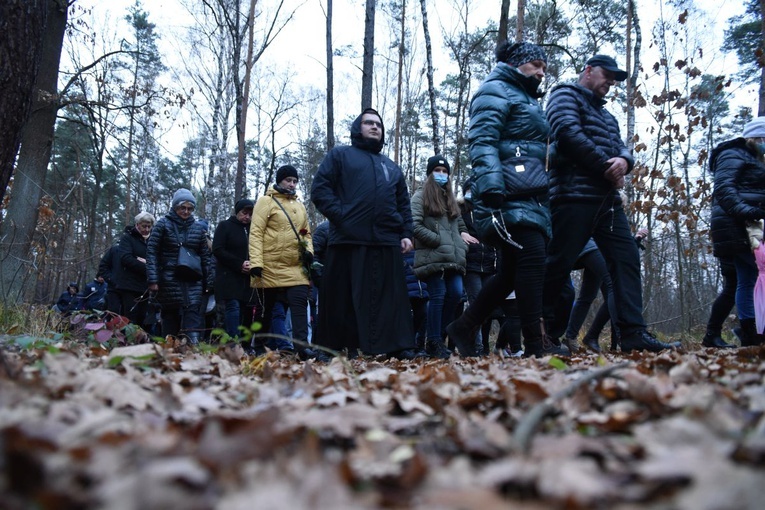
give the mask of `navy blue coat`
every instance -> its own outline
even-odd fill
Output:
[[[715,256],[727,256],[751,251],[748,235],[745,229],[745,221],[765,218],[765,165],[758,157],[757,148],[748,145],[743,137],[721,143],[712,151],[710,159],[710,170],[714,175],[714,185],[711,224],[711,234]]]
[[[417,278],[414,273],[414,269],[415,249],[403,254],[405,269],[407,287],[409,298],[428,299],[429,297],[427,289],[427,284],[423,281]]]
[[[172,210],[159,220],[153,228],[147,244],[146,270],[148,284],[156,283],[160,286],[157,298],[160,305],[165,308],[179,308],[183,306],[192,306],[201,304],[204,292],[213,290],[214,273],[211,266],[211,253],[207,243],[206,228],[192,217],[187,220],[183,220]],[[178,278],[175,273],[180,244],[185,238],[185,245],[200,255],[203,269],[203,280],[195,282],[184,281]],[[173,226],[174,222],[178,231],[177,237]]]
[[[312,232],[312,241],[314,252],[314,261],[316,261],[323,264],[329,239],[328,240],[329,232],[329,221],[325,220],[318,225]]]
[[[557,156],[554,160],[550,173],[550,204],[576,201],[601,202],[610,197],[609,204],[621,204],[621,198],[618,191],[604,175],[609,165],[605,162],[613,157],[621,157],[626,159],[630,172],[634,163],[632,156],[620,137],[619,126],[614,116],[604,109],[605,100],[596,96],[592,91],[578,84],[561,84],[552,90],[546,110],[547,118],[550,124],[552,136],[557,145]]]
[[[361,115],[354,120],[351,129],[352,146],[336,146],[326,154],[314,178],[311,193],[311,200],[319,211],[330,221],[329,236],[329,245],[345,244],[383,246],[399,246],[402,238],[412,239],[413,228],[409,194],[405,178],[399,166],[387,157],[379,153],[382,143],[372,147],[361,138]]]

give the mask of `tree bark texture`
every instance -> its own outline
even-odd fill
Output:
[[[235,179],[235,194],[236,200],[244,196],[244,188],[246,173],[246,163],[245,142],[247,112],[249,97],[251,74],[253,63],[254,29],[254,19],[256,0],[251,0],[248,18],[248,41],[243,93],[239,119],[239,125],[237,130],[238,138],[238,154],[237,169]]]
[[[372,107],[372,95],[374,67],[374,41],[376,0],[366,0],[365,19],[365,29],[363,49],[362,89],[361,94],[361,110]]]
[[[508,39],[509,20],[510,0],[502,0],[500,11],[499,23],[497,39],[496,43],[497,47]]]
[[[525,18],[525,0],[518,0],[517,13],[517,20],[515,36],[515,42],[522,42],[523,38]]]
[[[430,101],[430,108],[432,128],[433,132],[432,137],[432,141],[434,150],[434,154],[440,154],[440,140],[438,128],[438,119],[436,99],[432,58],[432,45],[429,32],[427,15],[426,0],[420,0],[423,27],[425,43],[427,63],[428,94]]]
[[[3,199],[12,175],[17,152],[21,141],[21,130],[28,117],[33,98],[34,84],[40,61],[42,50],[44,29],[47,16],[48,0],[7,0],[0,3],[0,77],[0,157],[0,204]]]
[[[326,32],[327,82],[327,95],[326,99],[327,117],[327,150],[331,149],[335,146],[334,127],[334,94],[333,96],[334,82],[333,47],[332,40],[333,0],[327,0],[326,21]]]
[[[22,299],[25,277],[27,273],[25,265],[29,258],[38,217],[38,210],[43,193],[47,170],[50,159],[57,113],[60,105],[57,88],[59,66],[68,13],[68,3],[64,0],[47,0],[47,22],[45,26],[39,70],[36,78],[31,113],[23,128],[17,168],[4,221],[0,228],[1,247],[0,274],[1,295],[6,302],[14,302]]]
[[[394,162],[400,166],[400,151],[402,134],[401,129],[403,90],[403,67],[406,50],[406,27],[405,23],[406,7],[406,0],[402,0],[400,18],[400,38],[398,52],[398,67],[397,90],[396,113],[395,125],[396,127],[394,147]]]

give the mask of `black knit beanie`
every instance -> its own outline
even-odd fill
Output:
[[[284,179],[288,177],[292,177],[299,178],[297,170],[293,166],[289,165],[284,165],[279,168],[276,173],[275,183],[277,184],[281,183]]]
[[[446,159],[441,155],[436,155],[429,158],[427,165],[426,175],[430,175],[435,168],[440,166],[445,168],[448,174],[450,173],[450,166]]]

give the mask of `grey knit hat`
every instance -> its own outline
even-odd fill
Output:
[[[181,204],[185,202],[190,202],[196,208],[196,200],[193,194],[189,190],[184,188],[180,188],[174,193],[172,201],[172,209],[176,208]]]

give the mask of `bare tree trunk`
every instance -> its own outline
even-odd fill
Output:
[[[758,58],[758,61],[761,67],[761,75],[759,91],[758,116],[765,116],[765,55],[761,54]],[[760,0],[761,31],[761,36],[760,47],[765,50],[765,0]]]
[[[57,85],[60,59],[68,12],[67,1],[47,0],[48,11],[43,40],[40,68],[35,83],[31,114],[22,131],[21,147],[18,159],[18,168],[4,222],[0,227],[0,235],[4,246],[1,273],[2,297],[7,302],[22,301],[26,271],[24,266],[31,254],[31,246],[38,218],[38,209],[42,195],[52,147],[55,123],[59,105],[57,93]]]
[[[240,125],[237,131],[238,137],[238,153],[237,170],[235,178],[235,198],[238,199],[243,196],[246,171],[245,138],[246,130],[246,122],[250,88],[251,72],[253,64],[254,22],[254,13],[257,0],[250,0],[250,7],[248,19],[248,26],[249,30],[248,41],[248,49],[244,81],[244,88],[242,98],[241,113],[239,121]]]
[[[634,94],[636,88],[640,65],[640,54],[642,43],[642,37],[640,29],[638,14],[635,9],[635,5],[634,0],[628,0],[628,7],[627,29],[626,40],[626,69],[631,72],[626,84],[627,102],[627,121],[626,144],[630,151],[634,146],[635,124],[635,105],[633,104]],[[635,36],[634,49],[632,45],[632,36],[633,32]]]
[[[511,1],[509,0],[502,0],[500,11],[500,16],[497,40],[497,46],[498,46],[506,41],[508,37],[509,13]]]
[[[428,95],[430,100],[430,108],[432,128],[433,132],[432,137],[432,141],[435,154],[440,154],[440,138],[438,128],[438,116],[436,106],[436,97],[434,84],[432,56],[432,46],[429,32],[427,15],[426,0],[420,0],[426,52],[427,60]]]
[[[374,66],[374,40],[376,0],[366,0],[365,21],[365,29],[363,49],[362,91],[361,94],[361,110],[372,107],[372,97]]]
[[[402,132],[401,127],[403,91],[403,68],[406,45],[405,14],[406,16],[406,0],[402,0],[400,18],[400,42],[398,50],[398,68],[397,91],[396,114],[395,123],[396,129],[394,143],[394,162],[400,166],[400,152]]]
[[[520,43],[523,39],[524,26],[525,18],[525,0],[518,0],[517,13],[517,20],[515,36],[515,41]]]
[[[48,0],[31,0],[20,2],[0,2],[0,31],[3,35],[0,39],[0,117],[2,121],[0,125],[0,203],[1,203],[12,175],[17,152],[21,141],[21,130],[28,117],[33,99],[34,84],[40,63],[43,45],[44,29],[48,11]]]
[[[327,109],[327,150],[331,149],[335,146],[334,125],[334,98],[333,94],[334,84],[334,77],[332,32],[333,0],[327,0],[326,25],[326,45],[327,67],[327,89],[326,93]]]

